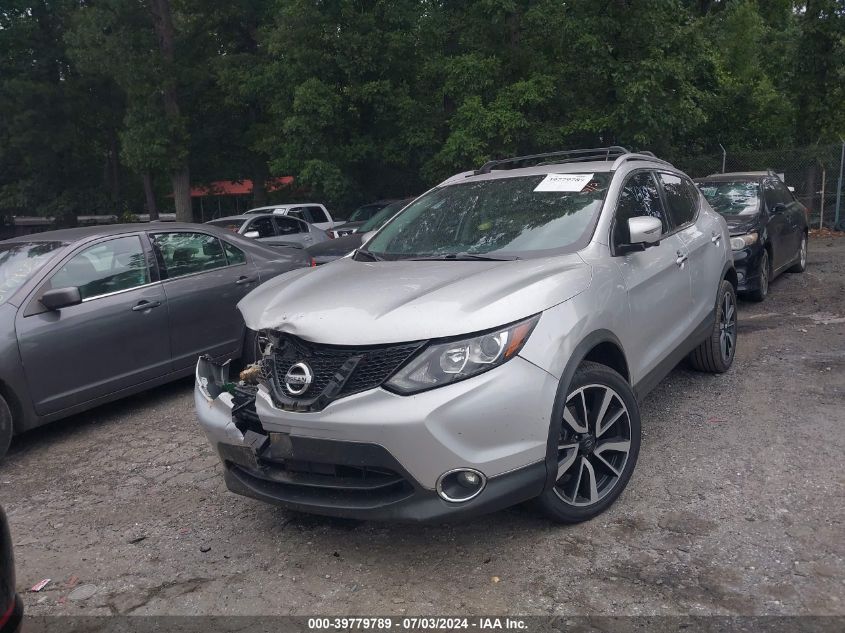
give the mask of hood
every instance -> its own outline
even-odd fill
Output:
[[[759,213],[748,216],[737,215],[733,216],[723,216],[727,223],[730,235],[738,235],[747,233],[751,231],[759,229],[761,215]]]
[[[274,278],[247,295],[238,305],[250,330],[275,329],[315,342],[346,345],[366,345],[410,341],[466,334],[500,326],[545,310],[584,291],[590,285],[591,269],[577,254],[549,258],[499,262],[477,261],[407,261],[361,262],[346,257],[323,267],[299,269]]]

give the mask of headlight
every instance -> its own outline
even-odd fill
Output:
[[[758,238],[758,234],[755,231],[741,236],[732,237],[730,241],[732,250],[736,251],[740,250],[757,242]]]
[[[452,383],[480,374],[506,362],[519,353],[539,319],[539,314],[522,321],[491,331],[475,335],[464,339],[433,343],[427,346],[406,364],[385,384],[385,388],[404,395],[408,395]]]

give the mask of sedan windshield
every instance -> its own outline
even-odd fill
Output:
[[[241,226],[244,224],[245,220],[241,219],[224,219],[222,220],[215,220],[208,222],[208,224],[219,227],[232,232],[237,233]]]
[[[13,242],[5,244],[0,243],[0,304],[4,303],[8,298],[49,260],[57,249],[64,247],[65,243],[57,241],[44,241],[40,242]]]
[[[381,204],[370,204],[359,207],[355,210],[346,221],[349,222],[357,222],[369,220],[386,205]]]
[[[397,201],[386,206],[373,216],[359,228],[359,232],[364,233],[375,230],[381,227],[407,203],[407,200]]]
[[[367,253],[371,259],[483,259],[511,259],[537,252],[571,248],[585,237],[602,205],[610,178],[608,173],[591,174],[558,174],[497,178],[442,187],[427,194],[415,201],[381,230],[368,245]]]
[[[758,183],[754,181],[699,182],[699,188],[713,209],[722,215],[729,216],[741,215],[745,216],[757,214],[760,207],[760,188]]]

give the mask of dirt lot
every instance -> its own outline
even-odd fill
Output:
[[[741,304],[739,350],[734,368],[725,376],[708,376],[679,367],[647,400],[642,410],[645,434],[639,464],[627,491],[610,511],[588,524],[566,528],[549,524],[529,507],[519,507],[465,524],[416,526],[348,522],[297,515],[232,495],[223,488],[218,462],[195,423],[190,382],[182,382],[93,411],[20,437],[0,469],[0,498],[10,517],[18,562],[18,582],[21,592],[43,578],[53,579],[43,592],[23,595],[30,614],[458,614],[845,614],[845,238],[824,238],[811,241],[808,272],[779,278],[765,304]]]

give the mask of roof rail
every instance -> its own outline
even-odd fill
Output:
[[[616,158],[611,168],[611,171],[615,170],[621,166],[625,162],[631,160],[644,160],[664,164],[674,168],[672,164],[665,160],[658,158],[650,151],[641,151],[641,152],[625,154]]]
[[[561,160],[547,160],[541,164],[555,164],[571,162],[581,162],[597,160],[606,161],[631,153],[623,146],[611,146],[606,147],[567,150],[529,155],[489,161],[480,168],[474,171],[474,175],[490,173],[492,169],[502,166],[542,159],[550,159],[561,157]]]

